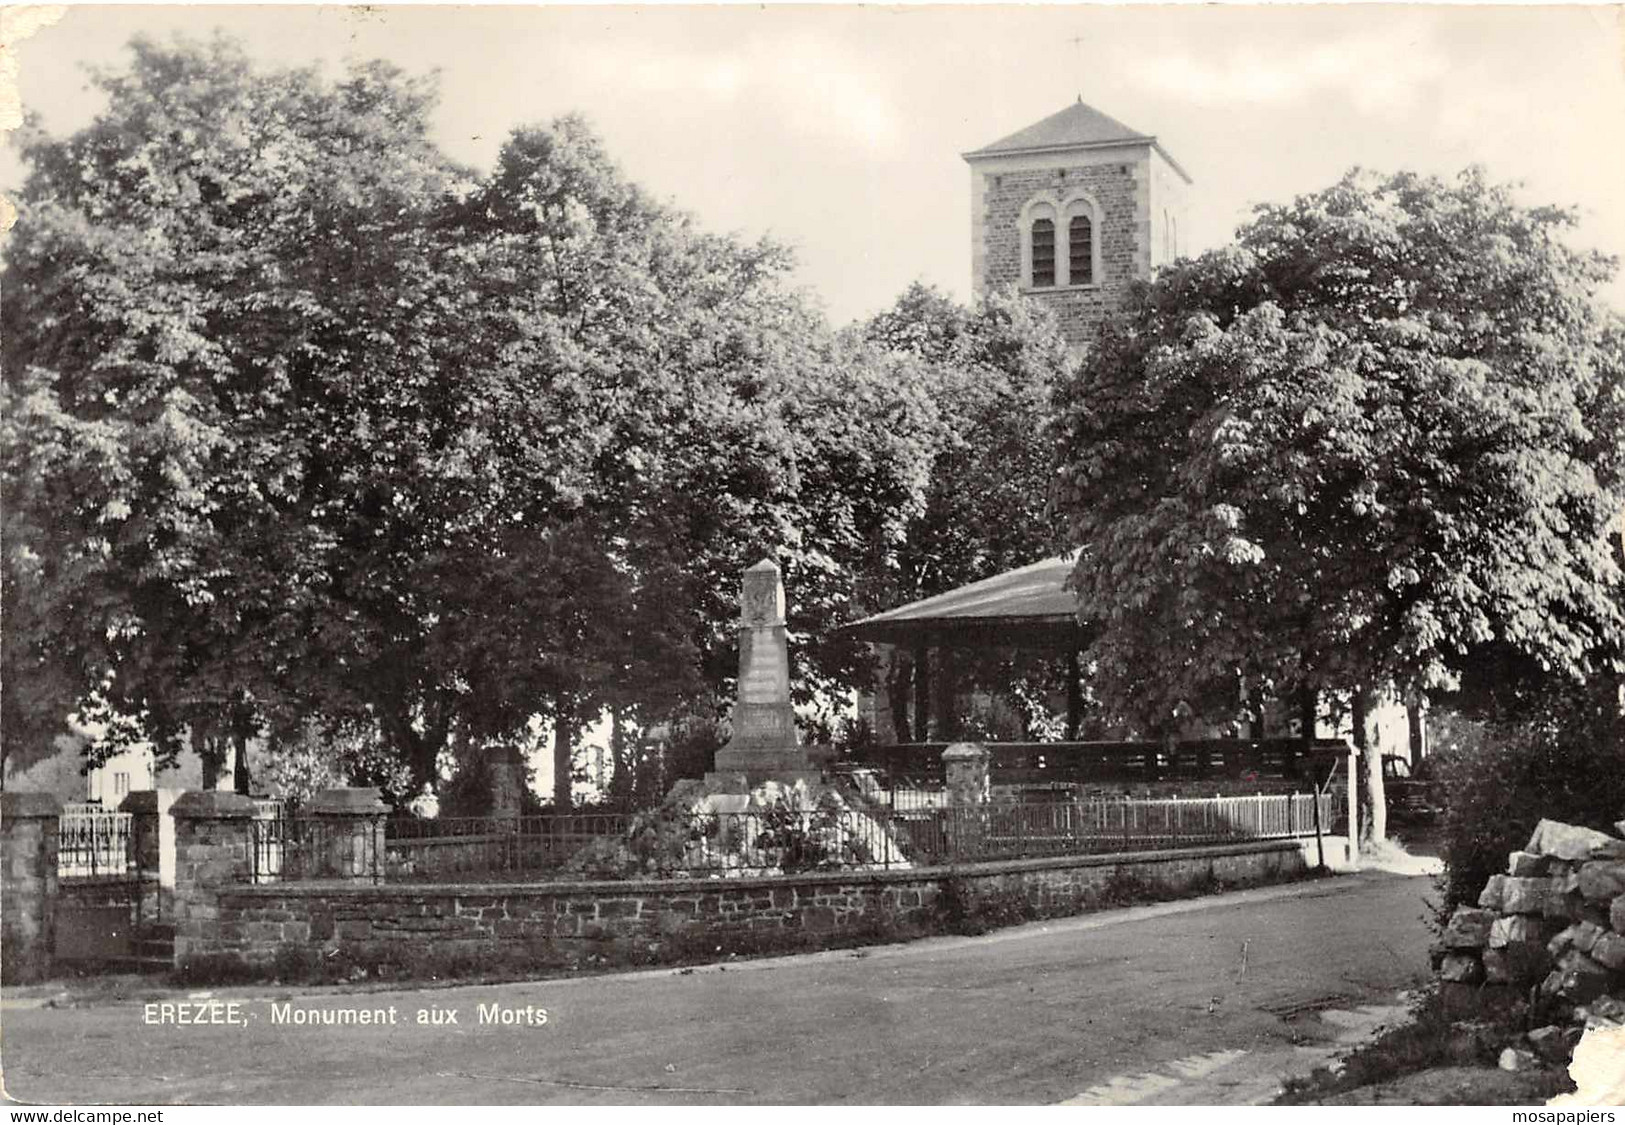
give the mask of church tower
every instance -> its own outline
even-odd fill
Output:
[[[964,155],[972,174],[972,269],[976,295],[1008,285],[1051,307],[1070,345],[1088,343],[1103,318],[1122,303],[1130,283],[1179,256],[1190,177],[1151,135],[1141,134],[1080,101],[1003,139]]]

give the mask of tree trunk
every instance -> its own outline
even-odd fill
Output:
[[[1245,739],[1255,742],[1260,741],[1265,737],[1262,693],[1243,675],[1240,681],[1240,691],[1245,727]]]
[[[555,812],[568,812],[572,807],[573,715],[561,704],[556,710],[554,720],[553,765],[553,801]]]
[[[1066,737],[1068,741],[1077,741],[1081,727],[1083,704],[1080,660],[1078,650],[1072,649],[1067,653],[1066,664],[1067,714]]]
[[[1423,761],[1427,754],[1424,705],[1420,702],[1407,704],[1407,714],[1410,758],[1413,769]]]
[[[210,726],[205,722],[194,719],[190,725],[189,731],[192,748],[199,758],[202,786],[204,790],[214,791],[219,784],[223,757],[217,744],[210,736]]]
[[[620,707],[610,707],[610,757],[612,773],[607,787],[602,776],[594,778],[594,782],[609,795],[611,806],[627,812],[634,807],[637,783],[630,758],[626,750]]]
[[[1371,745],[1369,734],[1369,698],[1366,688],[1355,688],[1352,701],[1352,716],[1354,743],[1365,766],[1367,785],[1367,799],[1361,813],[1361,844],[1380,843],[1386,839],[1386,807],[1380,748]]]
[[[251,793],[250,775],[247,757],[247,735],[243,729],[239,728],[233,731],[232,739],[233,747],[233,779],[235,792],[245,795]]]

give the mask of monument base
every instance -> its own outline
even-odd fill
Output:
[[[706,774],[706,783],[741,783],[740,790],[745,791],[768,781],[776,781],[789,785],[801,780],[812,786],[822,780],[822,772],[802,747],[768,749],[737,747],[730,745],[717,752],[713,770]]]

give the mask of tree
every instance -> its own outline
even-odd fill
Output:
[[[402,398],[400,373],[426,369],[459,318],[424,231],[457,174],[426,138],[433,90],[380,64],[358,66],[332,85],[304,69],[259,74],[229,40],[164,47],[137,38],[129,70],[96,76],[110,103],[92,126],[62,141],[33,132],[21,144],[31,171],[6,253],[4,326],[5,654],[7,753],[35,742],[78,707],[105,710],[114,738],[150,737],[165,757],[189,741],[215,756],[277,712],[362,708],[353,669],[387,661],[400,599],[390,572],[390,476],[422,448],[420,421],[387,407]]]
[[[7,251],[5,325],[6,745],[79,711],[104,711],[112,731],[218,757],[259,731],[293,746],[311,729],[372,731],[411,774],[406,797],[446,776],[457,753],[518,736],[538,714],[552,724],[557,806],[567,806],[575,736],[607,707],[629,723],[724,707],[734,670],[737,573],[768,552],[780,559],[794,590],[792,629],[808,694],[848,676],[851,647],[817,640],[844,612],[859,575],[883,571],[922,495],[930,401],[887,357],[857,338],[836,335],[788,280],[791,258],[781,246],[707,234],[627,181],[578,117],[516,130],[484,179],[448,164],[427,136],[433,89],[373,63],[330,85],[310,71],[255,71],[239,48],[220,39],[208,45],[136,43],[129,71],[99,77],[112,104],[89,129],[63,140],[32,136],[22,221]]]
[[[1550,671],[1575,677],[1617,666],[1625,623],[1620,570],[1604,531],[1625,504],[1621,475],[1622,359],[1619,326],[1594,298],[1613,263],[1569,246],[1570,212],[1522,206],[1472,169],[1454,181],[1353,172],[1327,190],[1259,209],[1234,246],[1173,265],[1142,290],[1119,326],[1106,330],[1080,375],[1060,393],[1058,507],[1083,553],[1074,575],[1082,616],[1102,629],[1091,654],[1103,674],[1099,689],[1118,708],[1155,727],[1181,699],[1216,704],[1241,677],[1277,695],[1302,689],[1348,693],[1358,704],[1384,690],[1408,699],[1455,686],[1477,653],[1495,644],[1523,654]],[[1380,811],[1380,765],[1372,760],[1373,805]]]
[[[923,387],[936,412],[924,506],[909,522],[891,568],[872,574],[858,592],[860,603],[878,610],[937,594],[1037,560],[1056,549],[1056,534],[1047,512],[1053,457],[1045,436],[1052,389],[1075,365],[1054,322],[1043,307],[1012,292],[990,293],[968,308],[933,288],[915,283],[892,306],[863,325],[864,336],[904,361],[902,372]],[[1011,661],[1007,654],[967,654],[958,671],[1006,687],[1014,675],[1034,672],[1031,659]],[[914,654],[895,652],[886,673],[894,700],[904,700]]]

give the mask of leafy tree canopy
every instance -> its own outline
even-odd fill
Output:
[[[1094,650],[1104,695],[1123,712],[1156,724],[1180,701],[1216,701],[1243,675],[1279,693],[1294,686],[1393,689],[1406,696],[1454,684],[1479,650],[1500,645],[1568,675],[1616,665],[1625,624],[1620,564],[1605,532],[1624,506],[1625,358],[1619,319],[1594,300],[1614,263],[1569,245],[1574,216],[1556,207],[1525,208],[1474,169],[1453,180],[1353,172],[1329,189],[1259,209],[1234,246],[1170,266],[1142,291],[1122,324],[1106,333],[1059,399],[1057,430],[1061,454],[1057,507],[1082,555],[1074,576],[1082,616],[1103,629]]]
[[[514,131],[488,177],[451,166],[428,139],[433,87],[372,63],[329,83],[313,71],[257,71],[230,41],[162,46],[137,40],[129,70],[100,76],[110,107],[90,128],[63,140],[34,133],[23,146],[32,169],[6,259],[4,422],[6,749],[30,746],[74,709],[105,711],[115,734],[152,737],[164,750],[265,729],[296,743],[309,729],[371,731],[409,770],[413,788],[436,781],[450,747],[518,737],[537,712],[553,718],[564,779],[575,732],[607,706],[639,719],[724,699],[732,674],[738,571],[768,553],[777,556],[794,591],[792,629],[812,688],[851,673],[853,652],[813,641],[844,615],[860,574],[886,570],[923,498],[935,407],[909,367],[855,336],[836,336],[788,281],[790,255],[780,246],[709,235],[626,180],[579,118]]]

